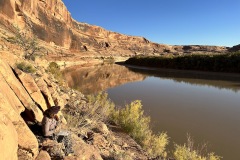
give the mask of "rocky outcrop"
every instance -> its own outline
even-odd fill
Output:
[[[41,150],[39,154],[36,159],[37,160],[51,160],[51,158],[48,153],[47,151],[42,150],[42,152]]]
[[[38,150],[39,146],[36,137],[30,129],[28,124],[36,122],[41,122],[43,117],[43,111],[47,109],[47,104],[50,104],[49,108],[50,107],[55,105],[51,94],[47,87],[49,87],[43,78],[36,78],[36,80],[32,77],[36,76],[25,73],[17,69],[13,69],[9,64],[0,58],[0,105],[0,143],[1,147],[0,150],[1,158],[6,159],[35,159],[38,154]],[[62,121],[66,123],[66,121],[60,111],[59,116]],[[55,88],[58,92],[59,89],[56,85]],[[65,105],[63,99],[61,99],[63,102],[63,106]],[[51,83],[52,87],[55,83]]]
[[[43,111],[44,111],[48,108],[45,100],[40,90],[35,82],[35,81],[31,75],[25,73],[18,69],[15,69],[15,71],[17,74],[21,82],[33,100],[40,106]]]
[[[35,78],[37,85],[41,91],[45,98],[46,100],[47,98],[48,106],[49,107],[53,106],[55,105],[50,92],[46,83],[43,78],[37,78],[36,80]]]
[[[5,160],[16,160],[18,159],[17,155],[18,145],[18,136],[14,126],[12,122],[5,114],[1,113],[0,114],[0,138],[0,151],[1,159]]]
[[[97,160],[102,160],[102,158],[99,151],[98,150],[98,149],[91,145],[87,144],[81,139],[77,138],[79,137],[73,136],[73,142],[74,140],[73,147],[74,151],[75,151],[75,159],[79,159],[88,160],[92,159]],[[73,160],[74,158],[74,157],[66,157],[65,160]]]
[[[18,148],[26,151],[26,153],[30,153],[33,158],[38,154],[38,143],[36,138],[24,121],[20,115],[17,106],[19,103],[16,96],[13,92],[11,88],[9,86],[6,81],[2,80],[4,79],[2,77],[0,83],[1,88],[0,95],[0,100],[1,104],[0,109],[1,112],[0,113],[3,114],[9,118],[14,126],[15,131],[17,134],[17,141],[16,139],[14,140],[18,142]]]
[[[18,134],[18,148],[23,151],[25,151],[24,153],[29,157],[36,158],[36,157],[38,154],[38,142],[34,134],[33,133],[26,124],[24,120],[18,115],[14,115],[19,117],[19,121],[16,123],[15,127]]]
[[[71,16],[64,4],[61,0],[40,0],[34,1],[2,0],[0,3],[0,13],[1,23],[9,27],[10,24],[14,23],[18,24],[20,28],[29,28],[32,32],[35,35],[42,40],[54,46],[55,45],[60,46],[72,51],[73,56],[70,58],[74,61],[74,57],[81,56],[99,55],[106,56],[122,56],[145,55],[158,55],[170,53],[187,53],[198,52],[202,53],[211,52],[218,53],[227,51],[226,47],[212,46],[200,46],[196,45],[182,46],[175,46],[153,43],[143,37],[130,36],[106,30],[100,27],[78,22],[71,18]],[[67,58],[67,54],[65,58]]]
[[[31,119],[35,119],[39,122],[41,122],[43,117],[42,112],[35,104],[35,103],[31,98],[30,96],[21,83],[18,79],[14,74],[10,66],[4,62],[0,59],[0,72],[2,76],[2,80],[5,80],[7,84],[18,98],[20,101],[17,107],[19,107],[23,108],[22,103],[26,108],[26,109],[30,111],[33,114]],[[9,102],[11,103],[13,102],[12,97],[14,96],[8,96],[10,97]],[[5,91],[2,93],[12,93],[10,92],[6,92],[6,90],[2,90]],[[24,111],[22,110],[24,109],[20,109],[20,112]],[[20,103],[20,102],[21,102],[21,106]]]

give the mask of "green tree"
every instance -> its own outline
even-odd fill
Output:
[[[39,53],[39,51],[43,48],[39,46],[39,44],[38,40],[36,36],[31,36],[26,30],[22,31],[17,27],[14,26],[15,37],[8,37],[7,40],[8,41],[17,45],[23,50],[24,50],[24,58],[31,60],[35,60],[35,56]]]

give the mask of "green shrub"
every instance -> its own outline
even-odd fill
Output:
[[[81,128],[81,130],[83,130],[90,129],[95,127],[96,123],[101,122],[99,121],[107,122],[111,119],[112,111],[113,113],[115,107],[114,103],[109,100],[108,97],[107,93],[103,92],[95,96],[96,95],[90,95],[87,97],[88,103],[83,106],[80,104],[74,107],[66,107],[64,111],[66,120],[71,127],[77,128]]]
[[[36,70],[32,65],[27,63],[28,62],[19,62],[21,63],[17,63],[16,66],[16,67],[24,72],[29,73],[34,73]]]
[[[211,153],[206,156],[202,156],[197,154],[197,151],[193,150],[190,150],[186,145],[180,146],[182,145],[176,145],[175,148],[176,148],[174,154],[174,158],[177,160],[220,160],[221,158],[213,153]]]
[[[60,66],[55,62],[50,62],[49,66],[48,67],[48,71],[50,71],[52,73],[57,71],[58,73],[60,70]]]
[[[35,60],[35,56],[39,54],[38,52],[43,48],[39,46],[39,44],[38,39],[36,37],[32,36],[25,31],[22,32],[18,27],[13,26],[15,31],[15,35],[16,36],[12,37],[5,38],[8,42],[13,43],[17,45],[22,49],[24,50],[24,58],[28,59],[29,60]]]
[[[174,158],[177,160],[219,160],[222,158],[212,153],[214,152],[208,153],[202,153],[203,148],[207,147],[205,145],[199,149],[200,148],[195,148],[195,146],[193,146],[194,143],[190,136],[188,136],[187,144],[181,145],[179,145],[175,144]]]
[[[128,133],[148,152],[149,156],[153,157],[160,156],[166,156],[165,150],[168,143],[168,137],[166,133],[161,133],[156,135],[152,133],[152,132],[149,126],[150,120],[150,118],[144,115],[144,113],[142,109],[142,106],[141,101],[137,100],[128,105],[125,106],[127,107],[118,110],[113,113],[113,120],[118,124]]]
[[[102,92],[95,96],[93,95],[88,95],[87,98],[89,103],[91,107],[89,108],[89,112],[95,120],[97,117],[99,121],[100,120],[106,122],[110,121],[112,118],[112,116],[115,111],[115,104],[108,98],[108,94],[106,92]]]
[[[60,70],[60,66],[55,62],[51,62],[48,67],[47,69],[48,73],[49,71],[59,83],[62,84],[64,83],[63,76]]]
[[[103,57],[103,63],[111,64],[115,63],[115,61],[114,57],[110,56],[112,57]]]

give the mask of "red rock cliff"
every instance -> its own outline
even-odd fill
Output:
[[[49,43],[64,47],[75,52],[81,52],[85,54],[93,53],[101,55],[110,55],[127,56],[139,54],[156,55],[167,53],[198,52],[221,52],[226,51],[226,47],[210,46],[175,46],[153,43],[142,37],[130,36],[125,35],[114,32],[108,31],[100,27],[78,22],[71,18],[70,14],[63,2],[60,0],[0,0],[0,23],[6,25],[15,23],[21,28],[28,26],[32,31],[39,38]]]

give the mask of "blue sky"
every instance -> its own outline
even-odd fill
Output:
[[[142,36],[153,42],[175,45],[192,45],[196,44],[203,45],[208,45],[231,46],[240,44],[240,0],[86,0],[63,0],[73,18],[80,22],[88,23],[94,25],[100,26],[108,30],[130,35],[138,36]]]

